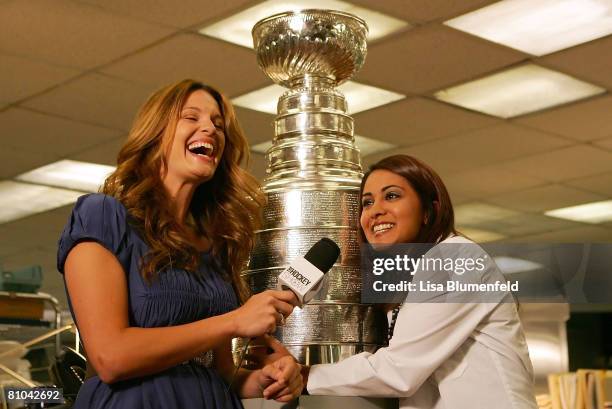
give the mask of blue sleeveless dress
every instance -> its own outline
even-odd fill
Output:
[[[125,271],[129,290],[129,326],[146,328],[172,326],[188,323],[228,312],[238,307],[237,297],[230,283],[220,275],[210,254],[202,252],[200,268],[197,274],[171,268],[160,273],[150,285],[145,283],[139,272],[139,260],[149,249],[128,221],[128,215],[124,206],[114,198],[100,194],[84,195],[78,200],[60,238],[57,258],[58,270],[63,274],[65,261],[71,249],[81,241],[96,241],[115,255]],[[225,409],[242,408],[242,404],[233,391],[226,393],[227,384],[215,370],[190,361],[149,376],[118,382],[114,384],[105,384],[96,376],[86,380],[80,390],[74,408],[79,409]],[[74,318],[69,295],[68,302]]]

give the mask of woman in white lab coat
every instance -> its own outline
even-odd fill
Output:
[[[537,409],[533,391],[533,371],[516,306],[508,292],[503,300],[482,302],[477,297],[469,302],[411,302],[409,296],[405,303],[388,307],[390,339],[388,347],[380,348],[375,354],[364,352],[334,364],[315,365],[303,370],[307,392],[313,395],[388,397],[400,397],[400,408],[491,409]],[[361,187],[361,237],[371,245],[405,243],[438,243],[430,252],[445,243],[461,243],[484,250],[455,231],[453,208],[447,191],[441,179],[429,166],[408,155],[397,155],[383,159],[371,167],[364,177]],[[503,277],[490,258],[480,278],[481,282],[492,282]],[[274,349],[281,354],[282,346],[272,340]],[[420,279],[417,271],[414,280]]]

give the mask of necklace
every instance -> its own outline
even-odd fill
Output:
[[[387,344],[393,336],[394,330],[401,305],[400,303],[400,305],[394,308],[393,307],[391,321],[388,329],[387,340]]]

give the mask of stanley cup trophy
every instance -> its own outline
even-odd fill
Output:
[[[264,209],[264,227],[257,233],[256,242],[245,277],[254,293],[277,287],[277,277],[294,258],[304,255],[322,236],[334,240],[341,249],[340,258],[326,275],[321,290],[309,304],[295,310],[275,334],[300,362],[305,364],[332,363],[361,351],[373,351],[385,342],[386,321],[383,313],[373,306],[360,303],[361,293],[360,250],[358,237],[359,219],[359,188],[362,176],[360,154],[354,143],[352,117],[348,115],[345,97],[335,87],[351,78],[361,67],[365,61],[367,26],[363,20],[350,14],[327,10],[305,10],[274,15],[257,23],[252,31],[258,64],[272,80],[289,89],[279,98],[273,143],[267,154],[267,176],[263,187],[269,201]]]

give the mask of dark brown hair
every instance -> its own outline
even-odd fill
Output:
[[[149,252],[142,261],[141,274],[148,280],[154,278],[159,271],[171,265],[195,272],[200,261],[200,253],[189,239],[184,227],[175,219],[171,203],[162,183],[160,170],[168,169],[164,153],[172,143],[182,107],[193,92],[203,90],[216,100],[224,121],[226,144],[219,164],[212,179],[200,185],[194,193],[189,210],[192,227],[197,233],[210,239],[212,255],[233,284],[240,297],[244,300],[249,293],[240,276],[248,259],[254,239],[254,232],[260,225],[260,210],[265,202],[259,183],[241,167],[242,161],[248,161],[249,153],[246,139],[238,123],[231,103],[216,89],[196,81],[187,79],[160,89],[148,99],[137,114],[127,140],[119,152],[116,169],[106,180],[101,192],[117,198],[128,210],[131,220],[140,231],[149,247]]]
[[[371,166],[362,179],[360,190],[360,199],[363,192],[365,183],[372,172],[379,170],[386,170],[403,177],[417,193],[424,213],[427,217],[428,223],[423,225],[417,237],[414,241],[418,243],[436,243],[445,239],[452,234],[458,234],[454,225],[454,212],[450,197],[446,188],[438,174],[428,165],[409,155],[394,155],[382,159]],[[363,242],[367,242],[363,231],[360,227],[360,237]],[[360,200],[360,214],[362,209]]]

